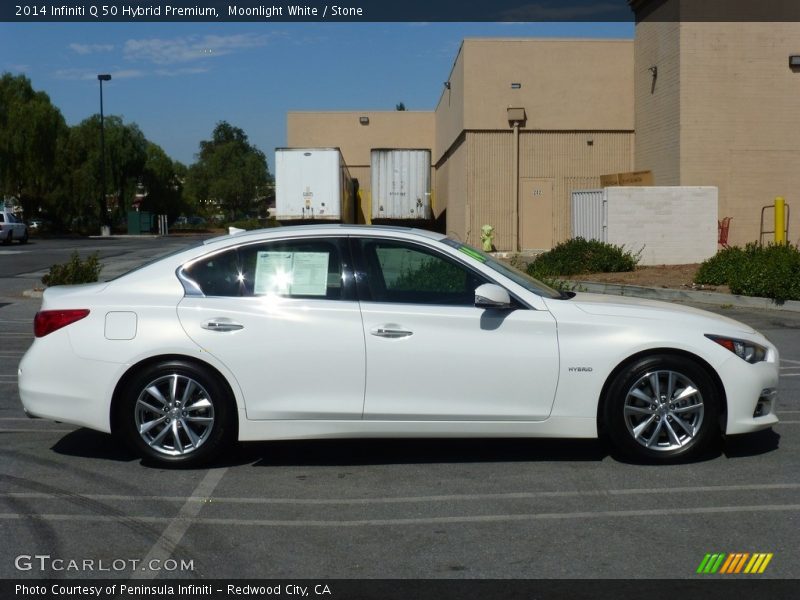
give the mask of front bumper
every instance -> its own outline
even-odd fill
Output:
[[[724,386],[727,402],[727,416],[724,430],[726,434],[731,435],[753,432],[771,427],[779,421],[776,412],[779,370],[777,353],[773,351],[770,359],[752,365],[735,356],[731,356],[717,369]]]

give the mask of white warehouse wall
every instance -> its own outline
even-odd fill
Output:
[[[717,250],[718,188],[706,186],[698,187],[681,186],[677,187],[613,187],[605,188],[607,203],[607,242],[623,246],[635,253],[641,249],[640,265],[683,264],[698,263],[714,255]]]

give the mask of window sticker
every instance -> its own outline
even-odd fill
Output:
[[[459,247],[459,251],[469,256],[482,263],[486,263],[486,258],[478,252],[466,246]]]
[[[329,253],[323,252],[310,252],[258,251],[257,256],[254,287],[254,295],[276,294],[281,295],[316,296],[325,296],[327,286]]]

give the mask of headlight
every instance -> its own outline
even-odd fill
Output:
[[[706,337],[727,349],[749,363],[756,363],[766,360],[767,349],[751,341],[706,334]]]

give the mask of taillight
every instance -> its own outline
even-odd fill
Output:
[[[34,332],[36,337],[43,337],[57,330],[84,318],[90,313],[89,309],[69,309],[65,310],[50,310],[40,311],[35,315],[34,322]]]

